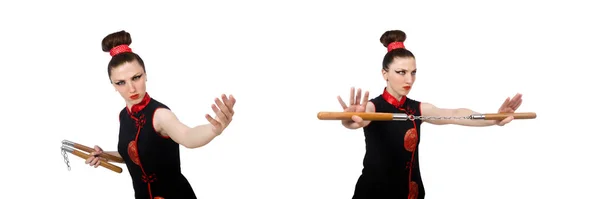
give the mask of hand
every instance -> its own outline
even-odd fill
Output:
[[[517,93],[511,100],[510,97],[506,99],[500,108],[499,107],[498,113],[514,113],[522,103],[522,94]],[[495,125],[503,126],[506,124],[511,122],[514,118],[513,116],[510,116],[501,121],[497,121]]]
[[[355,96],[355,88],[353,87],[351,88],[350,101],[349,106],[344,102],[340,96],[337,97],[340,104],[344,110],[344,112],[365,112],[368,101],[369,92],[367,91],[366,90],[365,95],[361,102],[361,89],[359,88]],[[352,120],[346,120],[342,121],[343,125],[348,128],[355,129],[363,127],[367,124],[366,123],[361,117],[354,115],[353,117],[352,115]]]
[[[100,160],[108,161],[106,159],[99,157],[97,157],[103,153],[103,151],[99,146],[95,145],[94,147],[94,151],[91,153],[90,154],[91,156],[84,162],[95,168],[97,168],[100,164]]]
[[[230,123],[234,114],[233,107],[236,101],[236,100],[231,94],[228,99],[225,94],[221,95],[222,101],[215,97],[215,101],[216,105],[214,103],[211,107],[216,114],[216,120],[208,114],[205,115],[206,119],[210,122],[213,127],[213,132],[219,136],[223,131]]]

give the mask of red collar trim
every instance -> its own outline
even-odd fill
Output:
[[[386,101],[395,107],[398,108],[402,106],[406,100],[406,96],[402,96],[400,100],[396,99],[393,95],[388,92],[386,88],[385,87],[382,95],[385,101]]]
[[[148,105],[150,101],[150,97],[148,93],[147,92],[141,102],[132,106],[131,109],[127,108],[127,112],[131,115],[135,114],[142,110],[143,109]]]

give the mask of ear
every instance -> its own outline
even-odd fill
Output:
[[[381,72],[382,72],[382,76],[385,81],[388,81],[388,72],[384,69],[382,69]]]

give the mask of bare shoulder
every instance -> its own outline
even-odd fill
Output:
[[[376,110],[375,106],[373,102],[369,101],[367,104],[365,113],[366,112],[376,112]]]
[[[164,126],[164,124],[167,124],[178,120],[177,116],[170,110],[170,109],[161,107],[156,109],[153,118],[153,125],[157,132],[161,132]]]
[[[431,116],[432,113],[436,111],[434,110],[438,108],[434,105],[430,103],[425,102],[421,102],[420,104],[421,114],[424,116]]]

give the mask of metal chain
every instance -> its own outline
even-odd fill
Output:
[[[453,116],[455,117],[443,116],[411,116],[413,115],[409,116],[409,119],[415,120],[419,119],[417,120],[453,120],[470,119],[468,120],[473,119],[473,116],[465,116],[459,117]]]
[[[65,162],[67,166],[69,171],[71,170],[71,168],[69,164],[68,156],[66,150],[62,149],[64,150],[61,150],[64,158],[64,162]]]

